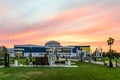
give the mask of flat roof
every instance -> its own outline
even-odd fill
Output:
[[[14,45],[14,47],[45,47],[43,46],[30,44],[26,44],[24,45]]]

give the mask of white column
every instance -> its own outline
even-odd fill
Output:
[[[76,56],[79,57],[79,52],[77,48],[76,51]]]
[[[96,53],[96,57],[99,57],[99,53],[97,48]]]
[[[71,61],[68,61],[68,66],[72,65],[71,64]]]
[[[99,52],[96,52],[97,56],[98,58],[99,56]]]
[[[49,56],[49,63],[51,67],[53,64],[53,54],[50,53]]]
[[[81,55],[82,51],[80,50],[78,50],[78,54],[79,60],[81,57]]]
[[[84,56],[85,58],[86,56],[86,50],[85,49],[83,50]]]
[[[18,60],[15,60],[14,65],[15,66],[17,67],[18,65]]]
[[[102,48],[101,49],[101,57],[103,57]]]

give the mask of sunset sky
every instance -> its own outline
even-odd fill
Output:
[[[111,37],[115,39],[115,40],[114,44],[112,48],[117,51],[120,52],[120,0],[0,0],[0,45],[3,45],[10,48],[18,44],[31,44],[44,45],[47,41],[54,40],[59,41],[63,46],[74,45],[90,45],[93,50],[97,47],[102,47],[104,51],[107,51],[109,48],[106,42],[109,37]]]

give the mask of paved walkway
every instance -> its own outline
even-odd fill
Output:
[[[70,68],[75,67],[79,67],[76,65],[71,65],[73,64],[69,65],[64,64],[66,65],[62,64],[56,65],[21,65],[15,66],[14,64],[10,64],[10,67],[62,67],[60,68],[65,67],[69,68],[70,66]],[[0,68],[3,68],[5,66],[0,66]]]
[[[40,65],[20,65],[16,66],[12,65],[11,67],[79,67],[75,65],[42,65],[44,66]]]
[[[91,63],[99,64],[104,65],[104,62],[95,61],[91,61]]]
[[[91,63],[99,64],[104,65],[104,62],[95,61],[91,61]],[[113,63],[113,67],[116,67],[116,65],[117,64]],[[107,66],[109,66],[109,63],[107,63]],[[117,66],[120,66],[118,63]]]

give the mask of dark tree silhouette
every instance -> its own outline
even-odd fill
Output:
[[[109,38],[107,41],[107,42],[110,47],[110,58],[109,63],[109,67],[113,67],[112,60],[112,56],[111,45],[113,45],[114,41],[114,39],[110,37]]]

